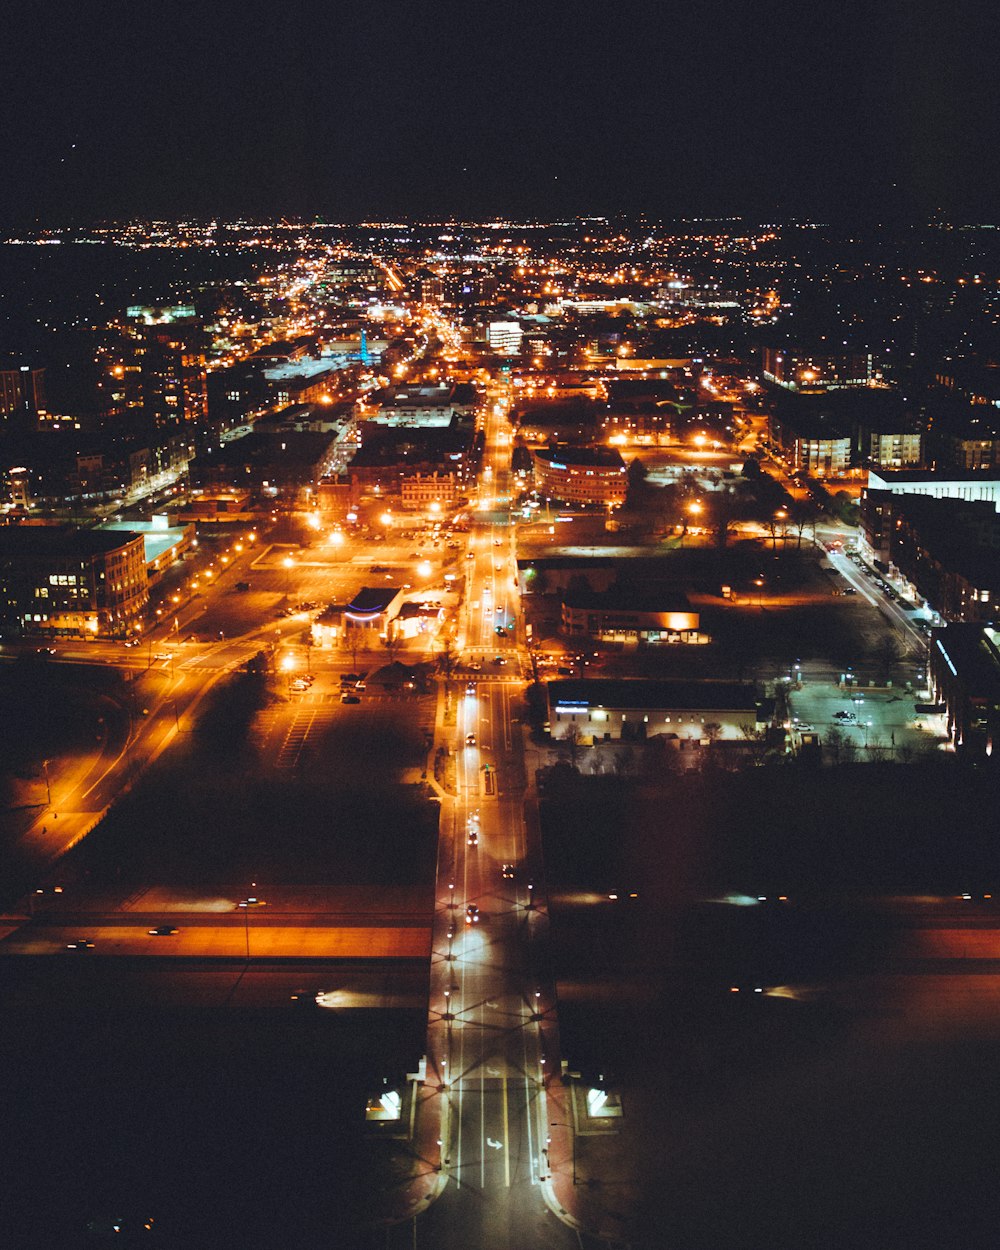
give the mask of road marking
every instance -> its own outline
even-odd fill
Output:
[[[491,1137],[486,1137],[486,1144],[489,1148],[498,1150],[503,1149],[503,1144],[501,1141],[495,1140]]]

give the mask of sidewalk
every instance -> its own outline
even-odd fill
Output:
[[[415,1101],[412,1110],[410,1132],[404,1137],[378,1141],[374,1134],[370,1148],[383,1156],[374,1160],[375,1179],[379,1200],[379,1211],[372,1225],[381,1226],[395,1224],[422,1214],[445,1188],[448,1176],[442,1165],[442,1146],[447,1130],[447,1093],[438,1088],[438,1076],[428,1063],[427,1080],[413,1082],[412,1089]]]
[[[636,1242],[639,1192],[635,1165],[639,1157],[639,1143],[634,1139],[635,1119],[629,1120],[627,1104],[620,1116],[589,1116],[584,1085],[564,1073],[557,1007],[539,1020],[544,1077],[544,1105],[548,1139],[543,1158],[542,1193],[547,1206],[563,1223],[613,1244]],[[552,752],[531,740],[529,726],[522,727],[522,746],[526,783],[524,799],[526,831],[541,851],[541,831],[538,821],[536,768],[551,762]],[[540,912],[549,920],[547,899],[538,900]]]
[[[639,1146],[632,1135],[627,1104],[620,1116],[589,1116],[586,1087],[568,1075],[561,1075],[558,1023],[548,1016],[540,1023],[546,1068],[545,1105],[549,1137],[546,1155],[547,1173],[543,1175],[542,1194],[550,1210],[567,1225],[612,1244],[634,1244],[638,1236],[639,1187],[636,1174]]]

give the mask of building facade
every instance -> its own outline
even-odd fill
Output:
[[[705,681],[648,681],[637,679],[556,680],[546,684],[550,735],[555,741],[574,735],[584,743],[600,741],[641,741],[653,737],[704,742],[716,740],[742,740],[758,726],[758,702],[753,687],[736,683]]]
[[[533,451],[533,468],[534,488],[540,496],[577,504],[597,504],[610,508],[620,507],[624,503],[628,485],[625,464],[619,452],[611,449],[559,448]]]
[[[700,614],[683,601],[670,602],[666,599],[652,595],[632,595],[616,589],[604,593],[576,592],[565,595],[561,608],[562,632],[570,638],[587,638],[628,648],[650,645],[706,643],[710,639],[700,632]]]
[[[144,536],[135,533],[75,529],[71,527],[10,526],[0,528],[0,628],[6,637],[29,635],[121,638],[140,629],[149,595]]]

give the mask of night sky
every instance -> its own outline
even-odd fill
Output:
[[[883,219],[941,211],[960,220],[1000,220],[997,79],[999,9],[984,0],[929,4],[885,0],[808,4],[750,0],[604,0],[464,0],[328,0],[323,4],[80,0],[75,6],[15,5],[6,15],[0,63],[0,222],[53,224],[144,216],[317,216],[331,221],[408,216],[539,216],[645,211],[655,216],[727,214],[828,219],[843,212]]]

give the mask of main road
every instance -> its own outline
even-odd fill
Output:
[[[519,644],[520,619],[515,554],[508,521],[509,434],[497,411],[486,419],[486,451],[479,502],[470,531],[465,607],[456,637],[463,675],[451,681],[445,723],[457,756],[457,796],[443,804],[433,937],[426,1084],[443,1098],[437,1141],[420,1144],[442,1169],[443,1189],[423,1216],[384,1230],[385,1245],[524,1250],[530,1247],[580,1247],[588,1239],[550,1212],[552,1135],[566,1132],[566,1124],[551,1124],[545,1085],[560,1076],[553,987],[546,967],[547,917],[537,849],[525,825],[526,774],[518,712],[523,696]]]

